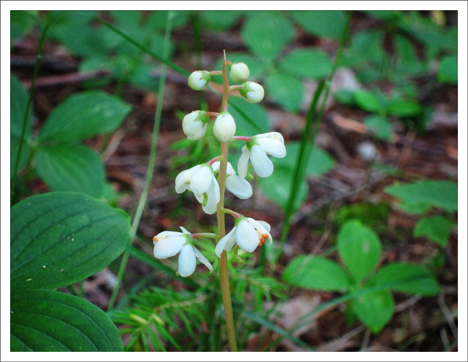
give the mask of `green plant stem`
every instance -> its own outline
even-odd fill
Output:
[[[20,157],[23,147],[24,142],[24,138],[26,131],[27,121],[30,114],[33,95],[39,66],[42,56],[43,45],[45,40],[45,36],[48,29],[50,25],[49,22],[49,13],[47,10],[45,18],[45,23],[40,36],[38,43],[37,53],[34,70],[29,92],[29,96],[24,118],[23,123],[19,145],[18,151],[15,162],[14,167],[13,177],[11,183],[11,195],[13,195],[15,189]],[[28,166],[30,165],[28,162]]]
[[[162,109],[164,97],[165,85],[167,70],[167,64],[162,65],[161,78],[158,93],[159,96],[155,114],[150,153],[148,164],[146,181],[133,219],[130,238],[130,244],[132,244],[140,221],[147,198],[153,177],[154,170],[154,166],[156,159],[157,148]],[[129,257],[128,251],[125,251],[122,258],[117,277],[117,282],[115,287],[113,290],[109,303],[108,310],[112,310],[115,304]],[[168,14],[165,37],[163,54],[164,58],[167,58],[169,49],[169,43],[171,34],[173,11],[169,11]]]
[[[227,330],[230,349],[232,351],[237,351],[237,346],[231,299],[227,256],[226,251],[223,251],[219,263],[219,272],[223,303],[224,307]],[[218,180],[220,189],[220,200],[217,206],[218,240],[219,241],[226,233],[225,227],[224,204],[225,186],[228,155],[228,142],[221,142],[221,157],[222,155]],[[227,82],[226,61],[223,64],[223,74],[224,88],[222,104],[222,111],[226,111],[229,91],[229,83]]]
[[[327,98],[329,94],[332,81],[341,56],[342,50],[345,44],[349,31],[353,12],[349,12],[346,26],[343,33],[331,71],[326,82],[323,81],[319,83],[306,117],[307,121],[306,126],[301,139],[301,145],[296,162],[294,178],[291,184],[290,195],[285,212],[285,218],[282,230],[281,238],[281,242],[275,254],[274,264],[276,264],[280,257],[289,232],[291,219],[294,211],[294,208],[300,184],[304,178],[305,168],[304,164],[309,160],[321,122],[324,112]],[[324,89],[325,92],[322,98],[320,108],[318,114],[314,117],[321,94]]]

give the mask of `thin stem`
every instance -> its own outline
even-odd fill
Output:
[[[226,251],[223,251],[219,263],[219,274],[227,329],[229,345],[231,351],[237,351],[237,346],[235,329],[233,317],[232,304],[230,290],[227,255]],[[225,187],[228,153],[228,142],[221,142],[221,155],[222,157],[219,172],[219,176],[218,180],[220,189],[220,200],[217,206],[218,242],[226,233],[225,226],[224,205]],[[227,104],[229,93],[229,85],[227,77],[226,66],[227,62],[225,53],[225,59],[222,67],[224,87],[222,105],[222,111],[227,111]]]
[[[45,23],[41,33],[40,38],[38,42],[38,46],[37,53],[34,70],[29,92],[29,96],[22,127],[20,140],[13,171],[13,177],[11,183],[11,195],[13,195],[15,188],[20,158],[23,147],[24,141],[25,143],[24,137],[26,132],[27,122],[30,114],[33,95],[39,66],[42,56],[43,45],[45,40],[45,36],[50,24],[49,23],[49,12],[46,12]],[[28,168],[30,165],[28,162]]]
[[[222,211],[225,213],[227,213],[231,215],[236,218],[238,218],[242,216],[242,215],[236,212],[235,212],[232,210],[225,208]]]
[[[160,84],[158,94],[159,94],[157,106],[155,114],[150,153],[148,164],[146,181],[133,219],[130,240],[132,244],[142,215],[153,177],[154,170],[154,166],[156,159],[157,148],[162,109],[164,97],[165,85],[167,70],[167,66],[165,63],[162,67]],[[108,310],[112,310],[114,306],[118,294],[129,257],[129,253],[125,251],[122,258],[117,277],[117,283],[113,290],[108,306]],[[163,54],[164,58],[167,58],[172,25],[173,11],[169,11],[168,14]]]

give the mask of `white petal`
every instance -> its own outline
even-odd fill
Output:
[[[212,173],[212,183],[214,199],[217,205],[219,203],[220,199],[220,190],[218,182],[215,176]]]
[[[186,242],[186,236],[173,236],[163,239],[159,240],[155,243],[153,251],[154,255],[157,259],[164,259],[175,255],[180,252]]]
[[[241,220],[237,226],[236,231],[236,237],[237,243],[241,249],[247,252],[252,252],[256,249],[259,244],[259,240],[257,232],[249,223],[247,220]]]
[[[228,162],[227,165],[227,169],[226,171],[227,175],[236,174],[235,170],[234,169],[231,164],[231,163]],[[220,166],[220,161],[215,161],[212,166],[213,172],[215,172],[219,170]]]
[[[263,148],[265,152],[277,158],[284,158],[286,155],[286,149],[283,143],[276,139],[272,138],[261,138],[257,139],[258,144]]]
[[[204,199],[204,194],[199,195],[195,194],[194,195],[199,203],[203,203]]]
[[[184,132],[189,140],[194,140],[192,141],[198,140],[204,136],[207,128],[207,124],[204,124],[200,121],[195,121],[189,126],[185,129],[184,128]]]
[[[205,206],[201,206],[204,211],[204,212],[210,215],[214,214],[217,210],[217,204],[219,203],[220,197],[219,187],[217,182],[215,179],[215,185],[214,182],[212,186],[207,192],[207,196],[208,198],[207,203]]]
[[[236,175],[230,175],[226,180],[226,188],[232,193],[236,196],[241,199],[247,199],[251,197],[253,192],[251,186],[248,181]]]
[[[246,146],[244,146],[242,155],[241,156],[239,159],[238,164],[238,173],[241,178],[245,178],[247,174],[248,169],[248,165],[250,154],[250,152]]]
[[[219,170],[220,165],[220,161],[217,161],[213,163],[211,167],[212,167],[213,172],[215,172]]]
[[[217,244],[215,250],[216,255],[220,258],[223,251],[223,250],[230,251],[235,243],[235,231],[236,227],[234,227],[229,233],[222,238],[220,240]]]
[[[191,275],[195,271],[196,263],[196,258],[193,246],[191,245],[185,245],[182,249],[179,258],[179,272],[182,277],[187,277]]]
[[[197,165],[187,170],[183,171],[176,176],[175,184],[176,192],[180,194],[181,193],[187,190],[187,189],[190,185],[190,181],[192,176],[196,173],[201,166]]]
[[[256,221],[262,226],[269,232],[271,231],[271,227],[269,223],[268,223],[264,221],[258,220]]]
[[[255,171],[260,177],[269,177],[272,173],[274,168],[273,164],[262,147],[258,145],[253,145],[251,151],[250,160]]]
[[[269,133],[259,134],[254,137],[261,138],[271,138],[276,139],[283,143],[284,145],[284,139],[281,133],[277,132],[267,132]]]
[[[183,234],[187,234],[191,235],[192,234],[188,231],[182,226],[180,226],[181,231],[182,229]]]
[[[251,218],[246,219],[252,227],[254,227],[257,232],[257,237],[258,235],[259,242],[263,243],[269,240],[271,245],[272,241],[272,238],[270,232],[269,234],[269,229],[265,228],[260,222]],[[267,223],[268,227],[270,226]]]
[[[201,165],[200,169],[191,177],[190,188],[194,193],[199,195],[204,193],[210,188],[212,181],[212,172],[211,168],[205,165]]]
[[[195,247],[193,247],[194,252],[197,259],[207,267],[210,271],[211,273],[213,270],[213,268],[211,264],[205,256]]]

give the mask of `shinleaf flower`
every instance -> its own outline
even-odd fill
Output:
[[[196,265],[196,258],[202,263],[212,272],[213,268],[211,264],[194,245],[194,239],[191,233],[181,226],[182,232],[165,231],[160,233],[153,238],[154,247],[153,251],[154,255],[157,259],[165,259],[173,256],[180,252],[178,269],[179,273],[182,277],[188,277],[195,271]]]
[[[215,252],[218,257],[221,257],[223,250],[230,251],[236,242],[243,251],[251,253],[260,245],[264,244],[268,239],[272,244],[272,238],[270,232],[271,228],[269,224],[263,221],[259,221],[241,216],[242,217],[237,218],[233,229],[219,241],[215,248]]]
[[[188,190],[192,191],[197,199],[202,205],[204,212],[210,215],[215,213],[220,199],[220,193],[219,186],[212,169],[209,164],[200,164],[182,172],[176,177],[175,184],[176,192],[180,194]]]
[[[193,111],[185,116],[182,123],[183,131],[189,140],[198,140],[203,137],[206,131],[209,118],[204,111]]]
[[[270,176],[274,169],[273,162],[268,158],[267,154],[277,158],[284,158],[286,155],[286,149],[284,145],[284,140],[281,134],[277,132],[268,132],[270,133],[260,134],[251,138],[242,149],[243,152],[238,162],[238,173],[241,178],[245,178],[248,171],[248,165],[249,159],[256,173],[263,178]]]
[[[251,197],[253,192],[250,183],[243,178],[237,176],[235,171],[230,162],[227,163],[226,178],[226,188],[232,193],[236,196],[241,199],[247,199]],[[218,171],[220,166],[220,161],[213,162],[212,168],[214,172]]]

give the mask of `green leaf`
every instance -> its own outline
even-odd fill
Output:
[[[37,11],[19,11],[12,10],[10,13],[10,38],[11,42],[21,37],[30,31],[35,21],[34,17],[36,12]]]
[[[430,210],[431,206],[430,204],[424,202],[420,202],[412,203],[400,202],[397,206],[399,209],[405,212],[410,214],[421,215]]]
[[[323,175],[329,172],[334,166],[334,159],[326,152],[317,147],[313,148],[311,155],[305,167],[305,175],[309,176],[318,177]],[[276,168],[278,166],[288,167],[292,169],[294,167],[298,154],[300,147],[300,143],[296,141],[286,143],[286,150],[287,152],[285,158],[271,158]]]
[[[367,91],[358,91],[354,93],[354,99],[357,105],[364,110],[368,111],[369,112],[379,113],[383,108],[381,103],[377,97],[373,94]]]
[[[290,22],[282,14],[275,12],[256,12],[245,21],[241,33],[242,38],[246,46],[256,55],[268,63],[271,63],[279,54],[286,44],[290,42],[294,38],[295,32],[294,28]]]
[[[304,90],[301,81],[294,77],[283,74],[276,73],[269,76],[266,83],[267,93],[283,108],[288,111],[295,111],[299,110],[302,104]]]
[[[439,215],[435,215],[437,216],[426,217],[419,220],[415,227],[414,232],[414,236],[417,237],[424,236],[440,245],[442,247],[447,246],[451,228],[456,225],[456,224],[449,219]]]
[[[388,114],[398,117],[408,117],[415,116],[421,113],[422,107],[416,101],[412,100],[402,100],[396,99],[398,100],[390,100],[387,109]]]
[[[302,28],[303,28],[308,32],[319,37],[338,39],[340,39],[343,34],[346,24],[346,17],[344,11],[292,11],[292,15]]]
[[[286,72],[296,76],[314,79],[320,79],[326,77],[332,69],[332,63],[328,55],[321,51],[317,50],[308,50],[300,49],[289,52],[279,64],[280,69]]]
[[[374,229],[386,230],[388,223],[388,217],[390,209],[390,204],[382,202],[380,203],[353,203],[348,205],[344,205],[340,207],[334,218],[334,224],[340,225],[352,219],[360,220],[362,223]]]
[[[11,74],[10,81],[10,143],[10,176],[13,176],[14,169],[19,150],[23,125],[25,118],[28,101],[28,95],[18,78]],[[26,120],[26,125],[23,144],[19,161],[18,172],[26,163],[30,154],[30,148],[28,144],[29,138],[31,137],[32,125],[32,112],[30,112]]]
[[[81,298],[55,291],[37,290],[12,291],[10,308],[11,312],[11,351],[62,352],[74,351],[72,352],[112,351],[119,352],[124,350],[118,330],[107,314],[94,305]]]
[[[62,145],[38,147],[34,157],[34,163],[38,174],[52,191],[69,191],[82,192],[91,196],[98,197],[102,196],[105,179],[105,172],[103,163],[99,155],[90,148],[83,146],[62,144]]]
[[[364,123],[369,130],[378,138],[385,141],[390,141],[392,138],[392,126],[390,122],[387,118],[377,115],[372,115],[364,118]]]
[[[40,141],[50,140],[71,142],[85,139],[101,133],[108,133],[117,129],[131,110],[132,106],[122,101],[118,98],[101,91],[89,91],[81,94],[71,96],[52,111],[43,126],[39,137]]]
[[[402,185],[398,183],[385,188],[385,192],[393,196],[401,199],[405,202],[410,204],[421,203],[425,203],[440,208],[444,209],[450,212],[458,210],[458,185],[451,181],[422,180]]]
[[[55,192],[33,196],[23,200],[11,208],[11,289],[33,289],[37,288],[52,289],[67,285],[81,280],[100,271],[121,254],[125,248],[130,234],[130,223],[129,216],[121,210],[112,208],[103,202],[82,193]]]
[[[369,280],[368,285],[371,286],[376,286],[384,284],[389,284],[389,289],[400,292],[412,294],[420,294],[426,296],[430,296],[437,295],[440,291],[440,286],[432,273],[420,265],[400,262],[398,263],[392,263],[383,267]]]
[[[352,284],[346,272],[335,262],[322,257],[316,256],[300,255],[292,260],[287,266],[281,278],[292,285],[308,289],[330,291],[347,291]]]
[[[388,291],[382,290],[363,295],[351,301],[351,305],[352,309],[363,323],[374,333],[378,333],[390,320],[394,311],[394,300],[392,294]]]
[[[456,84],[458,83],[458,60],[456,55],[452,56],[448,56],[442,59],[439,67],[438,76],[438,80],[443,83]]]
[[[357,220],[350,220],[341,227],[337,239],[337,243],[338,253],[341,259],[348,269],[355,282],[359,283],[370,274],[379,262],[382,248],[381,243],[377,235],[374,231]]]
[[[253,135],[261,133],[265,133],[270,131],[270,127],[268,115],[264,107],[258,104],[252,104],[239,97],[231,97],[229,100],[229,111],[236,121],[236,134],[241,135]]]
[[[260,178],[259,181],[260,186],[265,196],[279,206],[284,209],[286,208],[290,197],[291,185],[290,185],[293,174],[291,167],[280,166],[275,168],[273,174],[266,178]],[[297,210],[304,203],[307,198],[308,192],[308,187],[306,182],[302,181],[299,187],[299,190],[295,201],[294,210]]]
[[[168,11],[153,11],[150,15],[146,24],[146,27],[151,30],[162,30],[166,29],[166,25],[168,17]],[[172,21],[172,29],[177,29],[185,26],[189,19],[192,12],[190,11],[174,11]]]
[[[228,30],[236,24],[239,18],[243,13],[243,11],[235,11],[230,10],[226,11],[202,11],[199,13],[202,24],[212,30],[219,31]]]
[[[383,30],[372,30],[366,29],[366,30],[358,32],[351,37],[349,49],[343,53],[343,59],[340,63],[341,65],[349,67],[353,66],[361,68],[369,68],[369,61],[379,65],[385,57],[382,45],[384,36]]]

